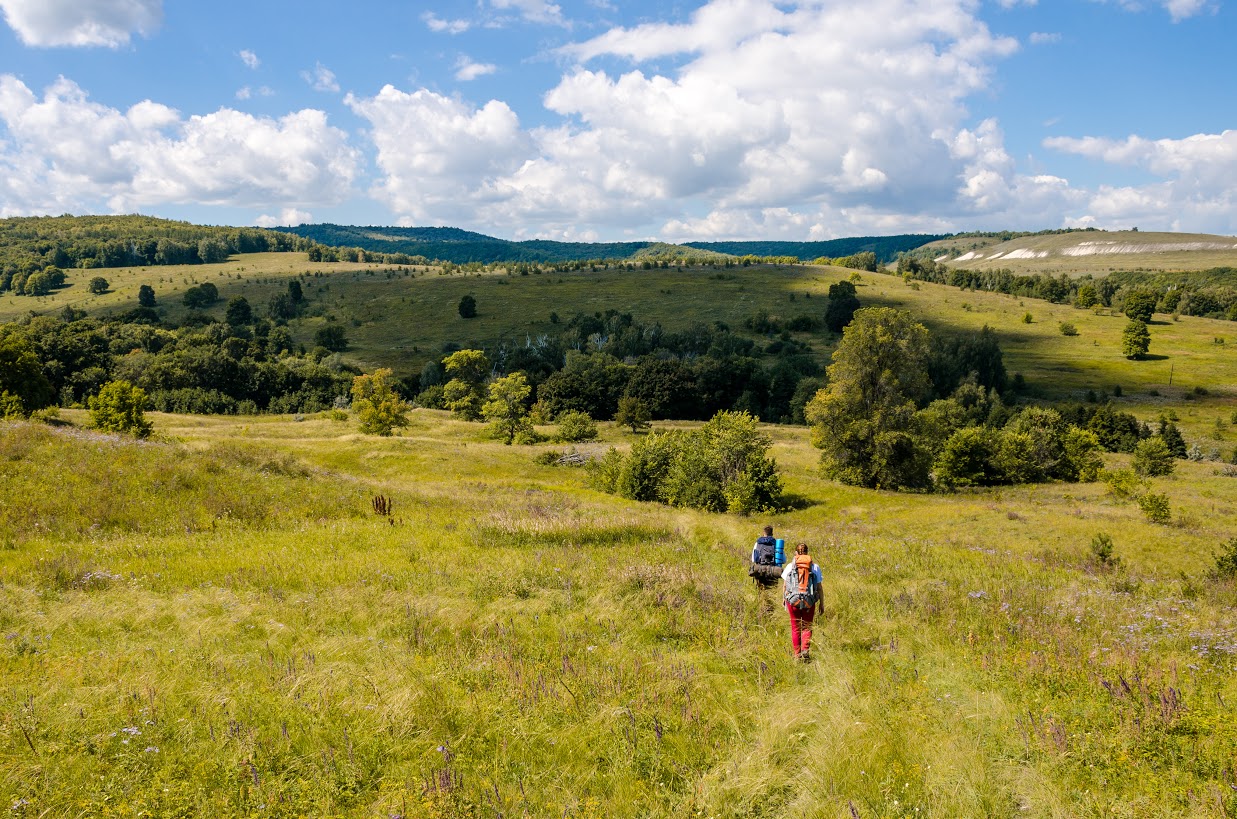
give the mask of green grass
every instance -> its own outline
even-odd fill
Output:
[[[1181,463],[1173,476],[1153,480],[1175,509],[1170,526],[1150,525],[1134,503],[1113,499],[1102,485],[1045,485],[941,496],[873,492],[825,482],[803,429],[767,427],[789,488],[806,505],[771,519],[781,536],[810,543],[827,576],[827,609],[815,631],[812,664],[794,665],[776,593],[754,590],[744,569],[758,521],[629,502],[589,490],[582,470],[533,464],[540,447],[508,447],[483,439],[480,426],[419,409],[403,434],[386,440],[357,434],[355,420],[155,416],[156,441],[143,444],[72,428],[0,424],[0,634],[0,804],[27,816],[838,816],[1035,816],[1227,816],[1237,809],[1231,783],[1237,695],[1237,588],[1206,578],[1212,555],[1237,524],[1237,483],[1208,463]],[[1088,543],[1106,531],[1125,567],[1115,573],[1092,565]],[[394,500],[393,522],[372,514],[369,499],[380,492]],[[598,450],[633,438],[606,424]]]

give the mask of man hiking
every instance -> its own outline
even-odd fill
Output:
[[[785,592],[784,597],[790,620],[792,646],[795,658],[805,662],[809,660],[812,623],[818,609],[823,612],[823,601],[821,591],[823,579],[819,565],[812,560],[805,542],[796,546],[794,559],[788,562],[782,574]]]
[[[752,552],[749,574],[760,585],[765,588],[769,588],[777,582],[781,575],[781,567],[777,552],[777,541],[773,536],[773,527],[768,525],[764,527],[764,535],[756,539]]]

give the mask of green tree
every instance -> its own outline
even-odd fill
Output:
[[[1088,282],[1079,286],[1076,295],[1074,303],[1076,307],[1083,309],[1088,309],[1099,303],[1099,297],[1095,286]]]
[[[102,431],[132,434],[139,438],[147,438],[152,430],[152,425],[145,417],[145,413],[149,406],[149,400],[145,391],[127,381],[111,381],[101,389],[98,395],[90,397],[88,405],[95,426]]]
[[[0,396],[10,396],[5,402],[4,414],[16,414],[27,415],[36,410],[50,406],[55,402],[56,389],[43,372],[39,358],[28,340],[14,332],[6,332],[0,327]]]
[[[225,321],[232,326],[238,326],[251,324],[253,320],[252,308],[246,298],[242,296],[235,296],[229,300],[225,314]]]
[[[347,349],[348,342],[344,328],[337,324],[330,324],[317,330],[314,337],[315,345],[322,347],[331,352],[341,352]]]
[[[91,294],[98,295],[105,294],[110,289],[110,284],[106,278],[99,276],[95,276],[89,282],[88,289]]]
[[[634,396],[625,396],[620,398],[614,420],[617,425],[629,427],[633,434],[650,427],[651,414],[647,406],[638,398]]]
[[[1129,359],[1140,359],[1148,353],[1150,345],[1150,333],[1147,325],[1143,320],[1131,319],[1125,328],[1122,335],[1122,346],[1123,354]]]
[[[1174,458],[1164,438],[1157,435],[1140,441],[1136,447],[1132,461],[1132,466],[1136,474],[1147,477],[1154,477],[1172,474],[1174,467]]]
[[[443,359],[443,366],[446,373],[450,377],[443,389],[444,405],[458,417],[473,421],[481,419],[486,396],[484,385],[491,372],[491,363],[482,350],[459,350]]]
[[[50,293],[52,289],[51,281],[43,272],[37,272],[30,275],[26,280],[23,291],[24,295],[33,296],[44,296]]]
[[[153,288],[148,285],[144,284],[139,286],[138,295],[138,303],[140,307],[149,308],[154,308],[156,305],[156,300]]]
[[[812,443],[822,450],[826,472],[843,483],[878,488],[918,487],[928,483],[930,458],[914,439],[916,406],[928,398],[931,388],[928,373],[928,331],[907,313],[889,308],[867,308],[857,311],[851,324],[847,326],[828,369],[828,386],[809,401],[804,414],[812,428]]]
[[[825,315],[825,323],[830,332],[839,333],[853,320],[855,312],[861,307],[854,284],[848,281],[840,281],[830,286],[828,292],[829,301]]]
[[[380,368],[370,375],[359,375],[354,378],[351,387],[352,407],[360,423],[361,433],[390,436],[394,429],[407,426],[409,422],[407,416],[408,406],[397,393],[394,388],[391,368]]]
[[[496,379],[490,383],[487,400],[481,409],[482,414],[491,424],[491,429],[495,436],[503,440],[509,446],[519,438],[532,435],[532,428],[528,405],[532,390],[523,372],[515,372],[505,377]]]
[[[1158,298],[1154,291],[1143,289],[1135,289],[1125,295],[1124,306],[1124,313],[1132,320],[1148,324],[1152,319]]]
[[[477,315],[476,298],[470,294],[462,297],[457,307],[460,317],[467,319],[473,318]]]

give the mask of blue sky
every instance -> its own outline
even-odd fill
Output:
[[[377,0],[166,3],[161,0],[0,0],[0,216],[135,212],[212,224],[271,225],[307,222],[457,226],[506,238],[597,240],[825,239],[853,235],[1081,226],[1237,234],[1237,100],[1228,55],[1237,25],[1227,0],[826,0],[820,3],[719,0],[671,4],[513,0],[411,4]]]

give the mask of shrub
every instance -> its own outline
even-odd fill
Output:
[[[344,328],[337,324],[330,324],[317,330],[314,337],[315,346],[321,347],[331,352],[341,352],[347,349],[348,342]]]
[[[1069,322],[1061,322],[1059,326],[1060,331],[1063,336],[1078,336],[1078,331],[1075,325]]]
[[[1093,561],[1101,568],[1110,569],[1119,568],[1122,562],[1120,557],[1116,556],[1114,547],[1111,537],[1105,533],[1099,533],[1091,541],[1089,547]]]
[[[647,405],[641,400],[633,396],[625,396],[619,399],[617,411],[614,420],[617,425],[629,427],[633,434],[650,427],[651,414]]]
[[[1167,524],[1171,519],[1171,508],[1168,497],[1164,494],[1147,492],[1138,498],[1138,505],[1150,522],[1161,524]]]
[[[100,276],[96,276],[91,279],[88,285],[88,289],[91,294],[98,295],[104,294],[109,290],[110,284],[107,279]]]
[[[1174,468],[1174,458],[1164,438],[1157,435],[1140,441],[1136,447],[1132,462],[1134,472],[1140,476],[1151,477],[1162,476],[1171,474]]]
[[[577,442],[597,439],[598,434],[597,423],[585,413],[576,411],[569,411],[561,414],[557,419],[558,428],[554,439],[562,442]]]
[[[1022,322],[1026,324],[1031,324],[1034,320],[1032,315],[1029,311],[1023,314],[1025,315],[1022,318]]]
[[[1145,486],[1145,481],[1129,469],[1117,469],[1119,470],[1104,471],[1100,473],[1100,477],[1106,485],[1110,493],[1117,499],[1127,499],[1137,496]]]
[[[1228,579],[1237,578],[1237,538],[1230,538],[1223,546],[1219,554],[1213,553],[1214,566],[1210,575],[1218,579]]]
[[[1148,353],[1150,344],[1150,334],[1146,323],[1132,318],[1123,331],[1122,338],[1122,351],[1126,358],[1133,359],[1140,359]]]
[[[459,315],[463,318],[468,319],[476,317],[477,313],[476,300],[474,296],[470,295],[466,295],[461,298],[457,308]]]
[[[149,403],[146,392],[126,381],[111,381],[103,387],[97,396],[93,396],[87,401],[95,427],[105,432],[129,433],[139,438],[147,438],[152,430],[152,425],[144,416]]]

